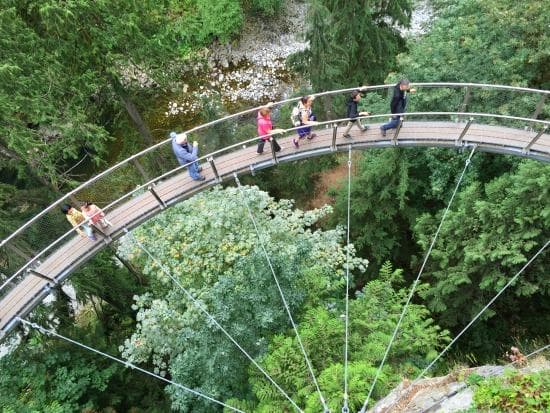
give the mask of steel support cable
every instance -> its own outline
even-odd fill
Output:
[[[380,373],[389,353],[389,352],[394,341],[407,309],[426,264],[437,239],[448,212],[464,176],[467,169],[471,162],[471,159],[476,149],[476,145],[474,145],[467,159],[466,159],[464,167],[445,210],[438,227],[435,233],[429,248],[425,256],[417,277],[414,281],[403,309],[386,350],[382,360],[378,368],[366,399],[359,413],[365,413],[371,396]]]
[[[125,231],[131,236],[133,240],[153,261],[161,269],[163,273],[171,279],[173,283],[177,285],[180,289],[193,304],[198,309],[217,327],[225,334],[228,338],[250,361],[279,391],[293,406],[298,412],[303,413],[303,412],[292,399],[271,377],[248,353],[227,331],[200,303],[165,267],[162,263],[153,256],[149,250],[145,248],[141,242],[140,243],[130,231]]]
[[[449,349],[471,326],[496,300],[523,272],[544,250],[550,243],[549,239],[518,272],[510,279],[506,285],[502,287],[494,297],[484,306],[482,310],[477,313],[474,317],[457,335],[439,354],[417,377],[414,381],[413,384],[419,380]]]
[[[349,290],[350,286],[349,277],[349,260],[350,238],[350,213],[351,181],[351,166],[352,162],[351,157],[351,152],[352,148],[350,144],[348,155],[348,177],[347,210],[347,227],[346,250],[346,287],[345,310],[345,335],[344,358],[344,400],[342,409],[342,413],[349,413],[348,400],[348,353],[349,331]]]
[[[550,344],[548,344],[532,352],[525,356],[526,360],[527,359],[545,350],[550,348]],[[513,361],[515,362],[508,363],[507,366],[509,366],[518,362],[519,361]]]
[[[145,374],[175,386],[183,390],[222,406],[236,412],[246,413],[239,409],[226,404],[207,395],[182,385],[166,378],[144,369],[132,363],[123,360],[109,354],[96,349],[60,334],[50,329],[41,326],[35,323],[33,323],[21,318],[17,318],[21,323],[35,329],[44,334],[53,336],[100,355],[126,366],[139,371]]]
[[[263,241],[256,222],[244,193],[240,182],[236,173],[234,173],[234,177],[242,198],[254,227],[262,250],[265,256],[275,282],[282,300],[283,304],[293,328],[300,348],[302,352],[310,374],[314,383],[324,410],[324,413],[331,413],[322,394],[316,378],[310,361],[307,355],[291,313],[277,276],[276,275],[268,253]]]

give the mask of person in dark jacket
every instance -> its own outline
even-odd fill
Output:
[[[359,129],[363,132],[367,130],[368,126],[362,124],[360,119],[356,119],[360,116],[365,116],[370,115],[370,112],[358,112],[358,104],[362,96],[360,90],[352,91],[347,103],[347,112],[346,117],[350,119],[347,124],[343,134],[344,138],[351,138],[351,135],[349,133],[353,125],[357,125]]]
[[[391,113],[394,114],[401,114],[405,113],[406,106],[407,102],[407,92],[414,93],[416,92],[416,89],[411,89],[409,80],[405,79],[402,79],[395,85],[392,100],[390,105]],[[386,136],[386,130],[395,128],[399,125],[400,115],[392,116],[390,122],[383,124],[380,128],[382,136]]]
[[[180,165],[187,165],[189,174],[193,180],[200,181],[206,180],[204,176],[200,175],[200,168],[197,161],[198,157],[198,142],[194,142],[192,148],[187,139],[187,134],[183,133],[179,134],[171,131],[170,136],[172,139],[172,149]]]

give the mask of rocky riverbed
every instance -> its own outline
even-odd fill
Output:
[[[277,17],[272,19],[252,18],[245,23],[240,38],[235,42],[223,44],[217,43],[201,53],[202,59],[186,68],[182,93],[178,98],[168,101],[165,113],[165,117],[189,115],[199,110],[204,99],[219,99],[228,107],[238,107],[238,103],[254,105],[284,97],[300,80],[286,68],[286,59],[293,54],[304,50],[309,46],[304,37],[307,5],[304,1],[288,0]],[[433,16],[428,0],[416,0],[410,28],[402,31],[403,35],[412,37],[421,35],[426,31]]]
[[[169,101],[165,116],[172,116],[189,113],[199,109],[201,100],[213,98],[219,99],[228,107],[236,106],[237,102],[255,104],[275,99],[285,94],[293,85],[296,79],[287,68],[285,62],[290,55],[308,48],[303,36],[305,26],[306,2],[287,1],[277,18],[269,19],[254,18],[247,20],[238,41],[224,44],[217,43],[204,50],[202,60],[188,67],[184,76],[185,81],[181,98]]]

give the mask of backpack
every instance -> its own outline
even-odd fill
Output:
[[[299,107],[297,106],[292,109],[292,111],[290,117],[291,122],[294,127],[297,127],[301,125],[302,124],[301,119],[301,112]]]

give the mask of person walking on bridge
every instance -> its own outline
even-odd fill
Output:
[[[393,95],[392,100],[390,106],[391,113],[396,115],[392,116],[390,122],[384,124],[380,127],[381,135],[385,137],[387,129],[392,129],[396,128],[399,124],[401,116],[397,114],[405,113],[407,101],[407,92],[414,93],[416,92],[416,89],[411,89],[409,80],[405,79],[401,79],[394,87]]]
[[[178,134],[175,132],[171,132],[170,136],[172,139],[172,149],[180,165],[187,165],[189,174],[192,179],[196,181],[204,181],[205,177],[200,174],[201,169],[198,164],[198,141],[193,142],[193,147],[188,142],[187,133]]]
[[[272,142],[275,152],[279,152],[283,149],[272,135],[275,134],[284,132],[284,129],[273,129],[273,126],[270,115],[271,113],[272,101],[265,106],[260,109],[257,115],[257,129],[260,140],[258,144],[257,153],[262,155],[264,147],[266,141]]]
[[[317,136],[311,130],[311,126],[317,124],[316,117],[312,111],[312,106],[315,96],[311,95],[303,96],[300,100],[297,107],[298,111],[299,123],[302,127],[297,129],[298,139],[293,139],[293,143],[297,149],[299,146],[299,140],[306,138],[310,140]]]
[[[368,125],[363,125],[360,119],[356,119],[360,116],[366,116],[370,115],[370,112],[358,112],[358,104],[362,96],[360,89],[352,91],[347,103],[347,110],[346,117],[350,119],[347,124],[343,134],[344,138],[351,138],[351,135],[349,133],[353,125],[357,125],[358,128],[363,132],[364,132],[368,129]]]

